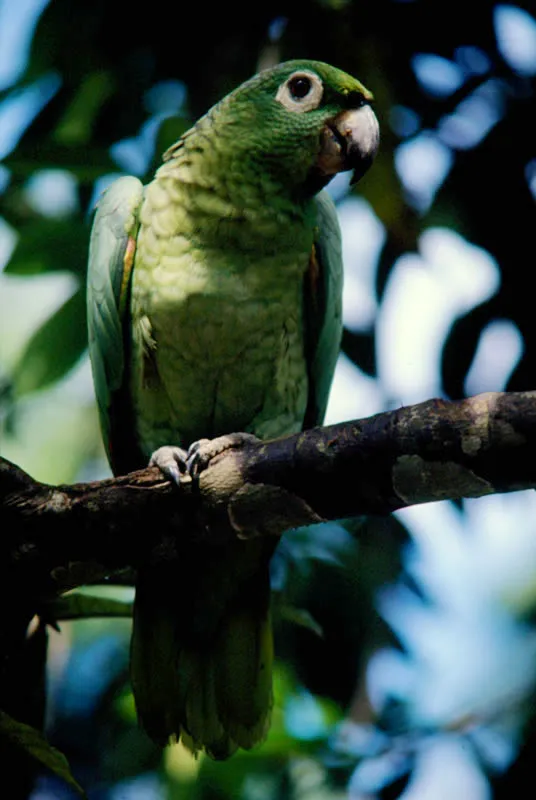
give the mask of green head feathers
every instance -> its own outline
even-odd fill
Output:
[[[359,81],[342,71],[322,62],[295,59],[259,73],[229,94],[209,111],[166,155],[166,160],[175,157],[182,149],[199,151],[200,146],[213,169],[214,160],[207,151],[207,145],[213,148],[223,169],[229,176],[239,171],[243,179],[254,178],[271,182],[289,189],[293,195],[302,192],[308,196],[316,193],[339,171],[353,169],[357,180],[370,165],[377,150],[379,139],[378,123],[370,107],[372,95]]]

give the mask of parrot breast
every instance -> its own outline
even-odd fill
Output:
[[[307,404],[308,379],[304,350],[302,307],[303,280],[312,246],[312,231],[290,243],[287,235],[278,247],[272,236],[266,248],[240,247],[227,235],[219,248],[214,246],[214,229],[204,224],[212,238],[210,247],[203,247],[195,217],[177,193],[164,202],[165,193],[157,180],[147,188],[137,246],[132,291],[132,386],[140,445],[147,456],[159,446],[171,443],[186,446],[199,438],[216,436],[234,431],[249,431],[263,439],[300,431]],[[247,225],[240,221],[240,238],[247,238]],[[252,239],[256,235],[255,225],[250,221]]]

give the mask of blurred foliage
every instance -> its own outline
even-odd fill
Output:
[[[501,290],[453,325],[441,355],[445,396],[459,398],[483,328],[496,317],[513,320],[523,336],[525,352],[509,382],[509,390],[532,388],[533,360],[536,345],[532,291],[525,290],[533,250],[534,198],[529,185],[535,162],[534,75],[512,68],[499,49],[493,23],[494,3],[376,0],[309,0],[278,2],[168,5],[158,0],[143,8],[92,0],[50,0],[38,18],[26,67],[13,83],[0,90],[0,113],[38,86],[34,113],[0,164],[0,212],[10,244],[1,291],[5,293],[0,341],[0,451],[41,480],[59,482],[104,475],[105,467],[87,366],[84,279],[90,213],[103,176],[123,171],[128,152],[137,154],[138,174],[146,180],[159,162],[160,154],[208,107],[263,65],[290,58],[315,58],[340,66],[373,90],[382,130],[381,150],[373,170],[357,188],[386,228],[375,288],[379,305],[394,263],[401,255],[417,251],[420,233],[434,224],[451,228],[490,253],[501,267]],[[326,770],[322,757],[332,722],[347,711],[366,720],[361,680],[368,653],[390,636],[374,609],[375,589],[395,578],[404,531],[394,520],[368,521],[358,528],[333,526],[321,542],[312,531],[286,538],[274,563],[279,667],[276,679],[277,700],[273,728],[265,746],[255,753],[238,756],[225,765],[191,760],[178,745],[161,754],[136,727],[127,677],[128,625],[111,620],[62,625],[62,636],[51,633],[47,730],[51,741],[67,755],[77,779],[92,798],[161,797],[210,800],[272,798],[328,799],[345,796],[346,773]],[[397,148],[423,130],[437,134],[474,93],[489,86],[497,95],[498,119],[474,145],[449,147],[453,165],[428,206],[420,206],[395,169]],[[451,92],[432,91],[417,76],[415,56],[436,55],[461,68],[465,79]],[[51,199],[36,203],[30,180],[52,169],[70,177],[73,201],[56,209]],[[344,351],[366,374],[376,375],[375,330],[345,331]],[[39,781],[38,798],[71,797],[65,784],[45,773]],[[63,608],[63,616],[84,616],[95,610],[89,601]],[[301,725],[290,731],[288,708],[301,701]],[[524,753],[515,780],[530,774],[532,758]],[[176,92],[156,102],[154,89],[167,86]],[[516,4],[534,14],[532,1]]]
[[[24,750],[33,758],[44,765],[81,796],[85,796],[83,790],[72,777],[65,756],[50,746],[42,734],[33,727],[16,721],[4,712],[0,712],[0,737],[14,747]]]

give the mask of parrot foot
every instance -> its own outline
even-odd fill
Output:
[[[187,454],[185,450],[177,446],[162,446],[153,452],[150,458],[149,466],[157,466],[169,481],[179,486],[181,481],[181,475],[184,476],[188,472],[187,459]]]
[[[206,469],[210,461],[217,456],[229,449],[240,449],[246,444],[259,442],[258,438],[248,433],[232,433],[211,440],[207,439],[201,439],[192,443],[189,448],[186,457],[186,464],[187,470],[193,479],[197,478],[202,471]]]

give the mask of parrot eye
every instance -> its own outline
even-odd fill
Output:
[[[288,83],[288,88],[292,97],[296,100],[301,100],[308,95],[312,87],[311,79],[306,76],[298,76],[291,79]]]
[[[319,77],[315,74],[311,72],[300,71],[292,74],[278,89],[275,99],[283,105],[287,110],[299,112],[306,112],[318,108],[323,95],[323,85]]]

